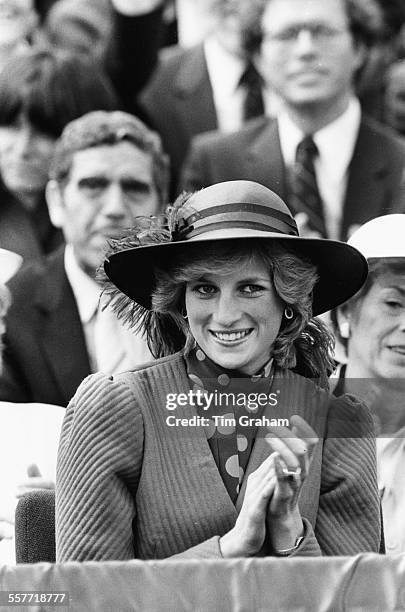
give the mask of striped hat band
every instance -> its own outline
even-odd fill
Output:
[[[192,239],[208,232],[236,228],[276,233],[293,236],[298,236],[298,230],[294,219],[291,215],[272,207],[248,202],[231,202],[226,204],[209,206],[201,210],[197,210],[191,206],[186,206],[183,216],[180,220],[173,237],[175,241]]]

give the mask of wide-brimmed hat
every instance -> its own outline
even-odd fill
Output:
[[[363,254],[366,259],[383,258],[405,258],[405,214],[389,214],[372,219],[360,227],[353,233],[347,243],[354,247]]]
[[[8,250],[0,248],[0,283],[5,284],[18,270],[22,266],[23,258],[18,254]]]
[[[294,218],[283,200],[263,185],[250,181],[231,181],[215,184],[192,194],[179,211],[177,227],[172,228],[171,236],[164,242],[124,249],[109,256],[104,263],[104,270],[114,285],[138,304],[151,310],[151,296],[155,282],[154,271],[156,267],[167,267],[172,257],[194,253],[204,253],[205,245],[234,241],[235,245],[250,242],[257,244],[263,241],[278,242],[315,264],[318,271],[319,279],[314,288],[313,299],[313,315],[321,314],[345,302],[359,290],[365,281],[368,269],[366,260],[356,249],[342,242],[323,239],[300,237]]]

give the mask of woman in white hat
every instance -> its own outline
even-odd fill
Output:
[[[349,244],[355,247],[368,259],[369,275],[366,283],[354,297],[337,311],[336,329],[347,354],[347,365],[342,367],[335,394],[346,392],[352,393],[363,399],[373,412],[378,432],[377,445],[378,475],[384,520],[385,541],[387,553],[405,552],[405,481],[403,476],[405,461],[405,411],[404,407],[405,389],[405,214],[393,214],[376,218],[363,225],[350,237]]]
[[[82,383],[67,411],[60,443],[57,489],[57,557],[58,561],[174,557],[202,558],[352,554],[380,549],[380,524],[372,418],[364,406],[348,396],[333,400],[325,388],[332,365],[330,354],[331,338],[322,324],[311,318],[349,299],[362,286],[368,270],[364,258],[352,247],[333,241],[300,238],[293,217],[282,200],[267,188],[247,180],[221,183],[180,198],[168,212],[163,225],[155,218],[145,219],[121,241],[115,241],[104,268],[110,282],[106,288],[117,313],[132,325],[143,329],[157,361],[111,379],[98,373]]]

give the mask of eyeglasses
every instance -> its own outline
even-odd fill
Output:
[[[329,43],[348,32],[347,29],[332,27],[325,24],[303,24],[286,28],[277,32],[265,32],[263,35],[263,41],[276,43],[291,44],[296,42],[301,32],[306,31],[310,33],[313,40],[318,43],[322,44]]]

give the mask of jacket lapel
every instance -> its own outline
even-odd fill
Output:
[[[45,273],[38,287],[35,299],[35,307],[41,311],[41,318],[42,324],[38,340],[42,347],[50,372],[66,403],[74,394],[79,384],[90,372],[90,365],[82,328],[73,294],[64,270],[64,249],[60,249],[51,257]]]
[[[246,155],[247,175],[246,177],[261,183],[278,194],[281,198],[286,198],[286,182],[285,169],[281,149],[277,121],[266,119],[263,124],[263,129],[258,138],[253,142]]]
[[[204,53],[202,44],[188,50],[184,57],[176,78],[174,89],[174,93],[178,99],[180,113],[182,114],[184,122],[190,134],[193,135],[203,132],[217,129],[217,123],[216,112],[213,99],[213,93],[209,77]]]

